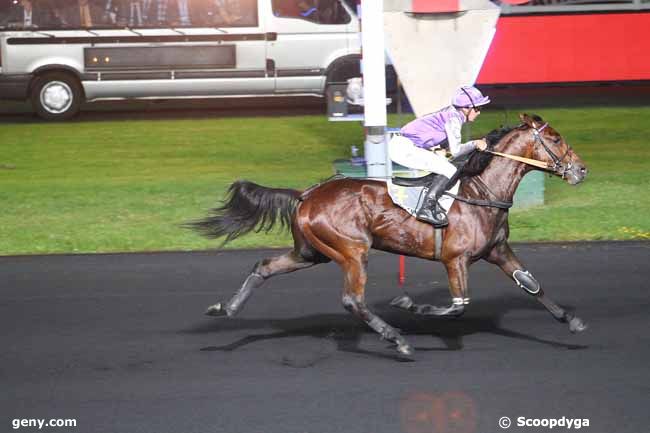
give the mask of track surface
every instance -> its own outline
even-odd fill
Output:
[[[425,319],[389,309],[387,302],[400,291],[396,287],[397,257],[377,252],[370,257],[368,304],[383,318],[402,329],[417,350],[415,362],[399,362],[393,350],[344,311],[340,304],[341,271],[330,264],[271,279],[251,300],[238,319],[217,319],[201,315],[205,306],[230,296],[256,261],[279,251],[257,251],[0,258],[0,416],[0,432],[12,431],[12,418],[77,418],[75,429],[45,428],[41,431],[135,433],[139,432],[318,433],[334,432],[395,433],[498,432],[498,418],[508,415],[515,423],[508,431],[552,431],[547,428],[517,428],[516,417],[590,419],[583,432],[646,432],[649,424],[650,371],[649,258],[650,242],[549,245],[517,245],[516,252],[540,281],[550,297],[576,311],[591,327],[583,334],[573,335],[495,268],[482,262],[473,266],[470,276],[472,303],[464,317],[455,320]],[[417,301],[448,303],[446,279],[442,265],[408,258],[406,288]],[[15,431],[39,431],[31,427]]]

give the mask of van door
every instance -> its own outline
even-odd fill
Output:
[[[267,41],[267,54],[268,62],[275,67],[275,85],[276,93],[314,93],[323,94],[327,68],[333,61],[350,53],[350,38],[358,38],[358,34],[354,31],[354,20],[339,0],[265,0],[270,10],[266,14],[266,31],[276,33],[276,40]]]
[[[174,82],[176,86],[183,85],[183,88],[174,88],[173,92],[196,95],[257,95],[272,94],[274,90],[274,78],[267,75],[266,68],[266,36],[264,30],[264,22],[260,15],[259,0],[211,0],[199,2],[190,2],[190,11],[192,15],[192,26],[179,30],[198,39],[209,32],[215,39],[219,39],[216,46],[224,49],[231,48],[234,61],[232,65],[211,70],[199,71],[192,68],[184,71],[177,70]],[[214,46],[211,41],[204,44]]]
[[[210,7],[206,15],[212,18],[208,21],[223,34],[223,44],[235,46],[235,54],[236,64],[233,70],[221,72],[221,79],[214,82],[214,91],[220,95],[242,95],[271,94],[274,90],[274,81],[272,76],[268,76],[266,69],[266,35],[264,31],[264,22],[261,13],[259,4],[268,0],[210,0],[199,4],[207,3]]]

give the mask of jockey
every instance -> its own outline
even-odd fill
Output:
[[[461,143],[461,129],[464,122],[472,122],[478,117],[481,111],[480,107],[489,103],[490,99],[472,85],[459,88],[452,99],[452,105],[435,112],[413,120],[402,128],[399,134],[389,141],[389,156],[394,162],[407,167],[439,174],[428,187],[425,199],[421,201],[416,213],[416,218],[433,224],[438,227],[447,226],[447,215],[438,204],[438,198],[458,181],[457,168],[444,157],[434,151],[441,149],[449,150],[453,157],[459,157],[477,149],[481,151],[487,149],[487,142],[483,139]]]

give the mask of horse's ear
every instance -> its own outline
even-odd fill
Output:
[[[532,128],[536,129],[541,125],[537,125],[537,124],[533,118],[526,113],[520,113],[519,116],[520,120],[525,124]]]

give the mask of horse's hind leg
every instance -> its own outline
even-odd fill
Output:
[[[398,352],[403,355],[413,355],[413,349],[407,341],[400,335],[398,331],[368,309],[365,303],[365,286],[367,279],[367,251],[361,251],[353,257],[347,258],[340,264],[344,272],[344,292],[342,298],[342,302],[345,309],[365,322],[368,326],[381,335],[382,338],[396,344]]]
[[[255,289],[261,286],[269,278],[275,275],[292,272],[298,270],[307,268],[323,261],[305,254],[301,254],[297,249],[282,255],[265,259],[257,263],[240,288],[227,303],[218,302],[207,309],[206,314],[213,316],[227,316],[231,317],[237,314],[242,308],[245,303],[250,297]]]
[[[547,309],[557,321],[568,323],[571,332],[580,332],[586,330],[587,326],[581,319],[566,311],[546,296],[539,283],[530,272],[526,270],[514,253],[507,242],[503,242],[494,248],[486,260],[500,267],[518,286],[531,295]]]

